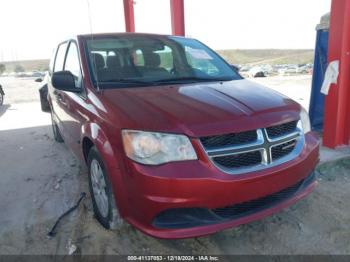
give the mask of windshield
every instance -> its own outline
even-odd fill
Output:
[[[123,36],[111,36],[86,40],[86,49],[93,81],[96,86],[96,82],[100,88],[117,87],[143,86],[148,85],[158,85],[170,83],[183,83],[205,81],[228,81],[242,78],[219,56],[215,52],[196,40],[178,37],[166,36],[121,35]]]

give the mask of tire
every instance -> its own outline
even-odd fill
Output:
[[[4,96],[0,91],[0,106],[2,106],[4,101]]]
[[[112,191],[112,187],[106,172],[105,166],[99,153],[96,148],[97,147],[92,147],[89,153],[87,162],[88,166],[89,176],[89,186],[95,217],[104,228],[117,230],[121,228],[124,224],[122,219],[117,208],[114,195]]]
[[[53,114],[51,111],[52,128],[54,139],[55,141],[59,143],[63,143],[64,141],[61,134],[57,124],[54,119]]]

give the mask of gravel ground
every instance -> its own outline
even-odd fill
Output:
[[[49,114],[41,113],[37,90],[40,85],[31,79],[10,79],[0,78],[0,83],[4,86],[6,94],[4,106],[0,108],[0,146],[1,150],[0,167],[0,209],[7,212],[0,212],[0,254],[68,254],[70,248],[76,247],[76,253],[87,254],[250,254],[350,254],[350,172],[350,158],[323,163],[319,167],[318,186],[310,196],[284,211],[262,220],[204,237],[182,240],[160,240],[144,235],[130,226],[126,226],[118,232],[104,230],[94,219],[89,195],[80,207],[63,220],[59,226],[55,237],[48,239],[46,235],[49,229],[60,215],[76,202],[82,192],[88,192],[86,174],[81,169],[76,159],[64,145],[55,143],[52,138]],[[276,78],[258,80],[281,91],[282,86],[297,86],[302,90],[309,90],[310,78],[300,77],[286,79]],[[300,97],[300,93],[292,98],[307,101],[307,96]]]

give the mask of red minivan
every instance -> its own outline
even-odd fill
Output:
[[[53,133],[56,141],[65,142],[87,167],[92,201],[96,218],[105,228],[118,229],[124,220],[149,235],[161,238],[183,238],[205,235],[265,217],[291,205],[312,191],[316,183],[314,169],[319,159],[319,141],[317,135],[311,131],[308,114],[298,103],[272,90],[242,78],[237,71],[215,52],[197,40],[173,36],[119,33],[121,34],[106,34],[81,35],[60,43],[51,62],[48,80],[48,99],[51,109]]]

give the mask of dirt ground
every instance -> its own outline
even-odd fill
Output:
[[[81,206],[62,221],[57,230],[56,237],[47,238],[47,232],[61,214],[74,205],[82,192],[88,192],[86,174],[81,170],[77,161],[64,144],[56,144],[52,138],[49,115],[40,111],[37,88],[41,85],[30,79],[25,80],[5,78],[0,78],[0,83],[4,86],[6,94],[4,106],[0,108],[0,254],[68,254],[69,248],[76,247],[76,253],[87,254],[209,254],[215,255],[220,254],[350,254],[350,161],[350,157],[333,162],[322,163],[319,167],[318,186],[310,196],[284,211],[262,220],[204,237],[184,240],[161,240],[147,236],[130,226],[126,226],[118,232],[104,230],[94,219],[89,197],[85,198]],[[294,99],[307,102],[310,82],[310,78],[291,77],[287,79],[277,78],[258,80],[280,91],[285,82],[288,87],[296,86],[301,90],[307,90],[302,97],[300,92],[294,92]]]

